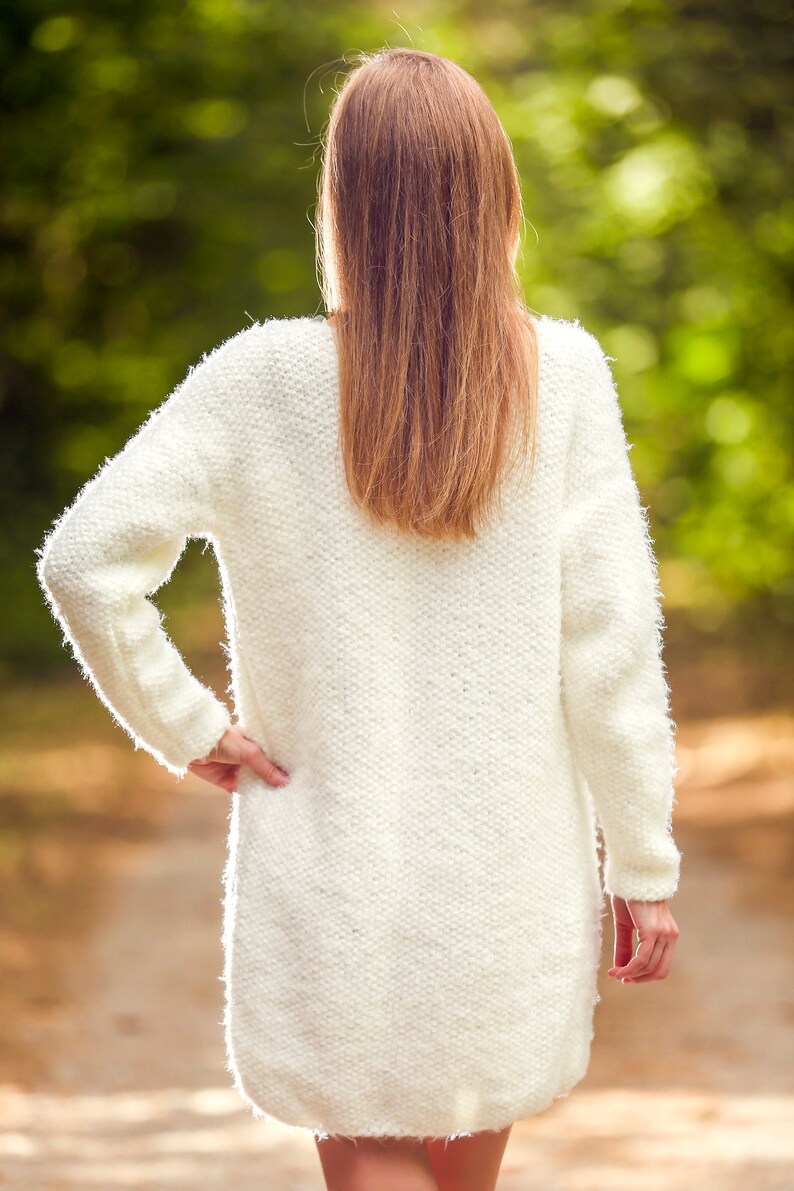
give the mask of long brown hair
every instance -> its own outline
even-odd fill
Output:
[[[523,220],[519,180],[509,140],[482,86],[460,66],[444,57],[404,47],[358,54],[359,62],[338,93],[329,117],[318,188],[317,239],[324,302],[333,319],[339,351],[340,441],[347,483],[355,503],[375,521],[430,539],[472,539],[500,506],[510,444],[520,442],[512,463],[536,452],[538,351],[536,334],[515,269]]]

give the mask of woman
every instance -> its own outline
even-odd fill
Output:
[[[224,884],[225,1032],[230,1075],[251,1112],[312,1130],[328,1188],[493,1188],[512,1123],[569,1093],[588,1069],[602,935],[603,893],[610,895],[616,926],[614,978],[638,984],[668,976],[678,930],[666,902],[678,886],[680,855],[672,836],[674,732],[662,654],[662,616],[655,560],[608,359],[580,323],[529,315],[514,270],[521,227],[520,189],[508,139],[480,86],[454,62],[416,50],[393,49],[362,58],[336,99],[329,126],[318,208],[318,243],[329,317],[272,319],[246,327],[209,354],[77,496],[37,551],[39,580],[84,673],[120,724],[178,778],[192,772],[233,796]],[[235,715],[185,667],[149,597],[168,579],[191,535],[211,541],[219,562]],[[603,891],[599,877],[598,826],[605,844]]]

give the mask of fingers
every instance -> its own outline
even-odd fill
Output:
[[[673,944],[668,943],[663,950],[662,957],[655,969],[647,973],[634,978],[631,982],[638,983],[643,983],[652,980],[659,980],[666,979],[670,972],[672,965],[674,948]]]
[[[670,972],[674,951],[680,932],[666,899],[650,900],[634,899],[629,902],[612,894],[615,942],[613,966],[609,970],[609,975],[625,983],[640,983],[655,979],[665,979]],[[636,954],[632,954],[635,929],[639,940]]]
[[[666,931],[661,931],[656,935],[647,937],[641,941],[636,953],[626,964],[616,963],[609,971],[609,975],[625,982],[646,982],[652,979],[665,979],[670,972],[677,935]]]
[[[281,769],[268,759],[260,747],[254,742],[246,738],[247,743],[243,751],[243,762],[249,766],[257,775],[261,777],[271,786],[282,787],[288,784],[290,780],[290,775]]]
[[[629,922],[617,921],[615,925],[614,967],[611,971],[624,966],[632,959],[633,951],[633,923]]]
[[[236,791],[240,766],[244,763],[273,787],[283,787],[289,783],[290,775],[268,759],[258,743],[236,726],[227,730],[222,739],[207,757],[190,763],[187,768],[202,779],[231,793]]]
[[[652,937],[642,940],[636,953],[628,963],[622,966],[616,965],[615,974],[618,979],[634,979],[645,975],[654,970],[661,958],[665,945],[665,939],[661,936]]]
[[[625,963],[616,963],[610,971],[619,979],[630,978],[646,970],[654,948],[655,938],[651,937],[641,941],[635,954]]]
[[[228,793],[233,793],[236,788],[240,765],[215,761],[201,762],[191,762],[187,767],[190,772],[202,780],[224,790]]]

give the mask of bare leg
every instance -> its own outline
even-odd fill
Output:
[[[328,1191],[439,1191],[428,1153],[422,1139],[404,1138],[357,1138],[319,1137],[315,1135],[321,1166]]]
[[[498,1132],[482,1132],[461,1136],[448,1141],[427,1139],[425,1143],[438,1184],[439,1191],[495,1191],[499,1171],[513,1124]]]

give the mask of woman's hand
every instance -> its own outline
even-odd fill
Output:
[[[665,979],[670,972],[674,950],[680,932],[666,900],[656,901],[625,900],[612,894],[615,939],[614,964],[608,974],[625,983]],[[636,954],[633,954],[632,933],[637,930],[639,944]]]
[[[288,783],[291,777],[267,758],[260,746],[237,725],[232,725],[206,757],[190,762],[187,769],[198,777],[231,793],[235,791],[241,765],[247,765],[270,785],[280,787]]]

